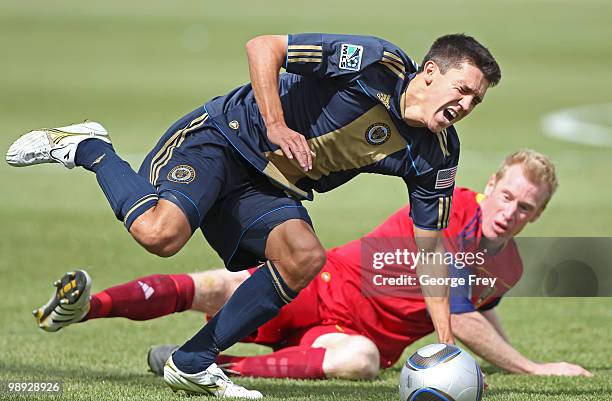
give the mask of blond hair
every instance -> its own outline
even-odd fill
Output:
[[[502,163],[495,176],[497,182],[503,178],[508,168],[514,165],[520,164],[523,172],[528,180],[535,185],[545,185],[547,189],[547,195],[542,204],[541,211],[545,208],[558,186],[558,182],[555,165],[549,157],[532,149],[522,149],[508,156]]]

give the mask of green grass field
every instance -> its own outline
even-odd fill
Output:
[[[33,128],[57,126],[87,118],[102,121],[112,133],[116,149],[136,167],[167,126],[184,113],[248,80],[243,43],[257,34],[314,31],[373,34],[394,41],[419,61],[434,37],[447,32],[465,32],[475,35],[491,48],[502,66],[504,77],[471,118],[459,125],[463,144],[458,184],[480,189],[505,154],[520,147],[532,147],[551,155],[558,163],[561,187],[540,222],[525,230],[527,236],[610,236],[612,232],[612,149],[565,142],[545,136],[539,123],[545,114],[561,108],[612,102],[610,67],[612,63],[612,3],[606,0],[499,0],[413,2],[317,1],[306,3],[229,1],[225,2],[140,0],[95,2],[3,0],[0,4],[0,148],[3,152],[17,136]],[[49,335],[37,329],[29,312],[49,297],[52,281],[71,268],[85,266],[94,278],[95,290],[146,274],[192,271],[222,266],[200,234],[196,234],[186,248],[170,260],[150,256],[135,243],[115,219],[92,175],[81,170],[67,171],[56,165],[17,169],[0,164],[2,188],[0,259],[0,380],[28,379],[63,380],[65,400],[160,400],[183,399],[146,371],[146,351],[151,344],[185,341],[202,325],[202,317],[189,312],[139,324],[120,319],[92,322]],[[533,359],[548,361],[564,360],[581,364],[596,374],[594,378],[547,378],[507,375],[484,362],[490,388],[485,400],[603,400],[612,398],[612,300],[511,298],[499,306],[513,345]],[[364,176],[308,205],[323,243],[331,247],[362,235],[408,199],[398,179]],[[396,400],[398,365],[373,382],[261,380],[238,380],[267,394],[269,400]],[[239,345],[233,352],[258,353],[265,349]],[[407,352],[434,339],[429,337],[410,347]]]

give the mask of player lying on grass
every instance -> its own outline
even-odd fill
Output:
[[[363,297],[362,292],[362,246],[367,238],[386,249],[385,240],[414,235],[408,207],[404,207],[363,238],[327,251],[327,261],[322,271],[300,294],[295,301],[282,309],[280,314],[243,341],[267,345],[275,350],[271,354],[247,357],[219,356],[216,363],[239,375],[264,377],[372,379],[380,369],[390,367],[397,361],[406,346],[434,330],[422,297],[407,298],[387,296]],[[465,188],[455,188],[450,226],[444,231],[445,238],[454,243],[461,237],[463,249],[487,249],[493,254],[482,267],[485,276],[497,278],[495,286],[487,291],[472,291],[470,299],[461,293],[451,296],[453,334],[475,353],[491,363],[510,372],[544,375],[591,375],[584,368],[567,363],[538,363],[528,359],[511,346],[495,311],[500,299],[519,279],[522,273],[522,263],[512,237],[518,234],[526,224],[538,218],[556,189],[557,183],[554,166],[547,157],[531,150],[523,150],[508,156],[496,174],[489,179],[483,195]],[[84,271],[68,274],[56,283],[58,298],[73,297],[72,310],[46,310],[52,301],[34,312],[40,327],[47,331],[55,331],[72,323],[106,317],[124,317],[134,320],[146,320],[185,310],[200,311],[211,317],[219,310],[239,285],[253,274],[253,270],[234,273],[218,270],[189,274],[147,276],[103,291],[88,298],[91,281]],[[160,375],[165,361],[176,346],[153,347],[149,355],[149,365]]]
[[[41,129],[25,134],[9,148],[6,158],[10,165],[25,166],[41,163],[61,163],[70,168],[78,165],[94,173],[115,214],[136,241],[153,254],[168,257],[178,252],[199,227],[230,271],[237,271],[265,260],[266,268],[257,270],[244,281],[214,318],[170,357],[164,378],[172,389],[231,397],[261,398],[262,394],[233,384],[215,365],[216,356],[277,315],[322,269],[327,254],[315,234],[301,199],[313,199],[313,191],[324,192],[334,189],[363,172],[397,176],[405,181],[412,206],[410,212],[420,249],[440,250],[441,229],[446,228],[459,155],[459,140],[453,124],[469,115],[501,77],[501,70],[490,52],[474,38],[460,34],[442,36],[435,41],[420,67],[394,44],[378,38],[352,35],[300,34],[262,36],[251,40],[246,45],[251,83],[211,100],[174,123],[147,156],[137,174],[114,150],[105,127],[93,121],[54,129]],[[443,294],[427,294],[426,301],[439,341],[453,343],[448,298]],[[288,73],[279,75],[282,66]],[[445,265],[429,267],[441,270]]]

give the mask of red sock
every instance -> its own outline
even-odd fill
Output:
[[[218,365],[229,364],[228,369],[238,372],[242,376],[273,378],[286,378],[319,379],[326,378],[323,369],[323,361],[326,349],[322,348],[315,348],[304,346],[294,346],[285,348],[270,354],[258,356],[244,357],[237,357],[226,355],[220,355],[216,361]]]
[[[152,275],[140,278],[105,290],[92,296],[90,300],[90,310],[83,320],[107,317],[123,317],[133,320],[146,320],[189,309],[192,304],[194,293],[194,286],[193,279],[186,274],[178,275]]]

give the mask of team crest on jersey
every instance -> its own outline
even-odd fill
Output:
[[[358,71],[360,70],[363,53],[363,46],[358,45],[346,44],[342,44],[340,56],[339,67],[341,69],[352,71]]]
[[[228,125],[229,127],[234,130],[238,130],[239,126],[239,122],[237,120],[233,120],[228,123]]]
[[[167,177],[169,181],[180,183],[184,183],[186,184],[191,182],[195,179],[196,173],[192,167],[188,165],[180,165],[175,167],[169,172]]]
[[[383,144],[388,141],[391,135],[391,131],[390,127],[386,124],[382,122],[378,122],[368,127],[365,134],[365,138],[368,143],[372,145],[379,145]]]

